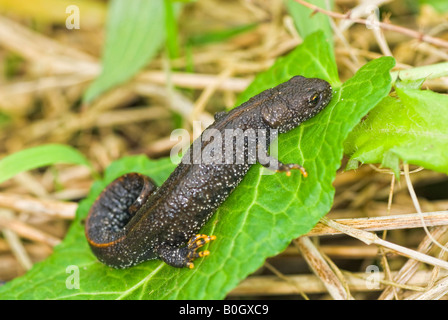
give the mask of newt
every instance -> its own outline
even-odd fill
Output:
[[[85,225],[86,238],[93,252],[100,261],[109,266],[116,268],[127,268],[151,259],[160,259],[171,266],[193,268],[195,259],[210,254],[206,251],[197,250],[217,237],[197,233],[238,185],[254,163],[258,162],[269,169],[289,175],[292,170],[299,170],[306,177],[306,171],[300,164],[285,164],[270,156],[267,151],[271,141],[280,133],[289,131],[319,113],[330,102],[332,95],[332,88],[325,80],[296,76],[275,87],[264,91],[228,112],[220,112],[215,115],[215,121],[193,143],[183,157],[180,163],[164,183],[159,188],[150,177],[137,173],[130,173],[116,179],[99,196],[90,209]],[[228,132],[234,133],[230,138],[220,139],[217,134],[227,137]],[[243,142],[237,145],[237,140]]]

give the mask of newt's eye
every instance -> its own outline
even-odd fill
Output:
[[[319,103],[321,100],[321,95],[318,93],[316,93],[312,95],[309,100],[309,107],[312,108],[316,107]]]

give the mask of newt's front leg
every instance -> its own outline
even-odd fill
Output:
[[[305,177],[309,176],[304,167],[298,164],[291,163],[289,164],[285,164],[280,161],[274,157],[270,156],[267,152],[266,148],[263,145],[259,144],[257,150],[258,154],[257,155],[259,163],[266,168],[273,171],[278,172],[285,172],[287,176],[291,176],[291,170],[300,170],[301,174]]]

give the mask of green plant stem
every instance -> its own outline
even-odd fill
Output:
[[[392,80],[394,84],[398,77],[402,80],[417,80],[427,78],[425,79],[430,79],[439,78],[444,76],[448,76],[448,62],[441,63],[430,65],[412,68],[411,69],[395,71],[391,72]]]

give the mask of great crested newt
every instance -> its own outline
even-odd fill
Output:
[[[292,169],[298,169],[306,176],[305,168],[297,164],[284,164],[267,153],[270,142],[277,134],[289,131],[317,114],[330,102],[332,95],[332,88],[325,80],[295,76],[286,82],[260,93],[241,105],[228,112],[220,112],[215,115],[215,120],[190,147],[183,157],[180,163],[165,182],[158,189],[152,179],[137,173],[129,173],[113,181],[100,195],[90,209],[85,226],[86,237],[93,252],[100,261],[109,266],[117,268],[127,268],[151,259],[161,259],[170,266],[193,268],[193,259],[209,255],[208,251],[196,251],[201,247],[216,237],[197,233],[240,182],[254,163],[258,162],[269,169],[289,175]],[[219,139],[216,134],[221,134],[226,137],[231,132],[230,145],[228,138]],[[244,142],[237,146],[237,139]]]

